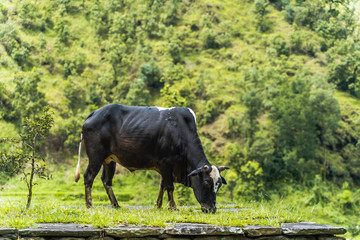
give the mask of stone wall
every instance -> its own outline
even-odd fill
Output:
[[[346,239],[342,237],[335,236],[346,232],[346,228],[302,222],[304,223],[288,223],[284,224],[280,227],[254,226],[248,226],[243,228],[237,227],[217,226],[213,225],[181,223],[166,228],[156,227],[124,226],[100,229],[86,225],[74,224],[38,224],[37,228],[19,229],[0,228],[0,240],[13,240],[17,239],[28,240],[92,240],[96,239],[111,240],[140,239],[153,240],[157,239],[178,240],[203,240],[207,239],[212,240],[265,240],[269,239],[278,240],[285,240],[289,239],[296,240],[335,240]]]

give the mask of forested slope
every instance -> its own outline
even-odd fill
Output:
[[[225,176],[228,180],[227,193],[232,198],[260,199],[269,198],[272,192],[290,193],[293,186],[311,189],[314,194],[309,202],[314,204],[335,201],[346,210],[355,211],[359,206],[360,164],[359,134],[360,82],[359,70],[360,58],[358,18],[349,1],[317,0],[310,1],[300,0],[233,0],[229,1],[155,0],[122,1],[114,0],[53,0],[6,0],[0,2],[0,135],[16,136],[26,116],[34,118],[49,104],[55,113],[55,124],[44,148],[53,160],[60,163],[72,161],[77,149],[82,123],[91,111],[112,102],[131,105],[184,106],[193,108],[196,113],[202,142],[211,162],[232,167]],[[331,189],[338,189],[344,196],[331,200]]]

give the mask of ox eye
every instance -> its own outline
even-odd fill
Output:
[[[211,184],[210,181],[204,181],[204,183],[203,183],[206,188],[211,188]]]

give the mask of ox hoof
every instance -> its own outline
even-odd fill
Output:
[[[111,206],[115,209],[120,209],[121,208],[120,205],[116,204],[118,205],[113,205]]]
[[[174,211],[178,211],[180,210],[175,207],[169,207],[168,210]]]

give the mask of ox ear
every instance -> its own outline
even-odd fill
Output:
[[[229,167],[225,166],[219,166],[218,168],[219,172],[221,172],[225,170],[230,169]]]
[[[227,183],[224,177],[222,176],[221,175],[222,183],[223,184],[227,184]]]
[[[189,174],[188,173],[188,177],[194,176],[199,174],[202,173],[202,172],[204,168],[200,167],[201,168],[198,168],[194,170]]]

